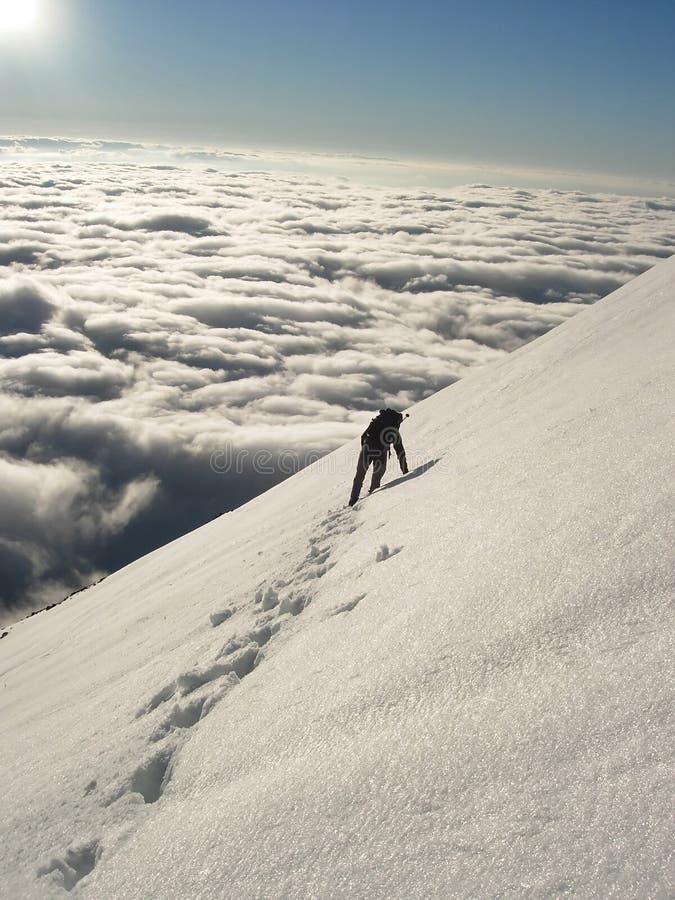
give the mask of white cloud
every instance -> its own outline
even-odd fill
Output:
[[[44,324],[49,321],[55,310],[55,305],[50,295],[51,291],[27,278],[10,278],[0,285],[0,335],[10,335],[20,333],[38,333]]]

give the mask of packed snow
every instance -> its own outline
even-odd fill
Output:
[[[243,898],[664,897],[673,895],[671,796],[673,752],[673,405],[675,257],[654,268],[545,336],[411,408],[402,430],[411,472],[403,477],[392,462],[381,490],[346,508],[359,443],[354,441],[241,508],[141,559],[56,608],[13,626],[0,644],[0,757],[2,761],[0,895],[11,900],[66,896],[114,900]]]

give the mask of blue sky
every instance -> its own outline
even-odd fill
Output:
[[[12,89],[0,92],[0,132],[164,140],[320,150],[548,168],[622,173],[638,177],[675,179],[675,5],[671,2],[463,2],[312,2],[191,0],[37,0],[42,6],[40,28],[18,35],[0,34],[0,82]]]

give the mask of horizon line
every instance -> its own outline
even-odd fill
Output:
[[[222,141],[185,141],[130,137],[125,139],[117,136],[77,132],[39,133],[41,132],[0,132],[0,143],[13,142],[7,146],[0,146],[0,162],[4,155],[20,151],[22,142],[50,142],[75,145],[71,151],[114,152],[144,151],[151,153],[167,153],[178,162],[186,163],[192,154],[209,154],[215,162],[228,163],[235,159],[266,160],[270,162],[340,163],[346,166],[372,168],[373,174],[388,169],[412,175],[409,186],[428,189],[465,186],[476,182],[455,180],[461,175],[491,176],[501,182],[490,187],[531,187],[541,189],[592,190],[596,193],[610,193],[633,194],[636,189],[652,196],[675,197],[675,182],[661,177],[639,176],[614,171],[574,170],[487,160],[476,161],[423,157],[393,156],[357,151],[343,151],[326,147],[321,149],[287,145],[226,143]],[[40,155],[41,148],[24,146],[24,151]],[[504,183],[505,178],[525,179],[526,183]],[[52,148],[51,153],[67,153],[68,147]],[[445,183],[433,184],[434,175]],[[47,147],[41,152],[48,156],[51,149]],[[100,144],[112,145],[109,151]],[[350,176],[346,172],[329,173]]]

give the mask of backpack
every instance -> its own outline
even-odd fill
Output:
[[[403,419],[403,415],[395,410],[387,408],[380,410],[379,414],[372,420],[362,435],[361,440],[362,444],[367,444],[370,448],[385,450],[393,443],[398,433],[398,429]]]

